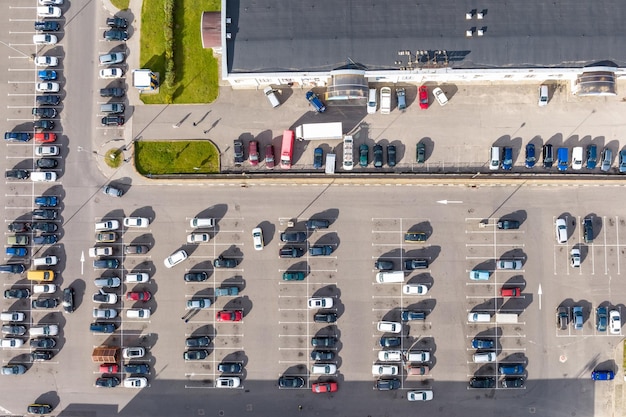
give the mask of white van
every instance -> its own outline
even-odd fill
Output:
[[[190,227],[197,228],[209,228],[214,227],[215,221],[214,223],[214,219],[208,218],[194,218],[190,220]]]
[[[483,322],[483,323],[491,321],[491,317],[489,313],[482,313],[472,312],[468,314],[468,322],[474,323]]]
[[[149,274],[145,273],[133,273],[129,274],[126,274],[125,278],[125,282],[128,283],[144,283],[149,281],[150,279]]]
[[[484,353],[475,353],[473,356],[473,362],[475,363],[479,363],[494,362],[496,358],[496,356],[495,352],[488,352]]]
[[[370,114],[375,114],[377,109],[377,91],[374,87],[374,89],[369,89],[367,108],[367,113]]]
[[[493,146],[495,147],[491,147],[490,159],[489,168],[491,170],[497,170],[499,169],[500,161],[500,149],[501,148]]]
[[[539,88],[539,98],[538,105],[541,106],[546,106],[548,102],[549,97],[548,96],[548,86],[542,84]]]
[[[419,362],[421,363],[430,361],[430,352],[426,351],[410,351],[405,354],[407,363],[408,362]]]
[[[45,256],[47,257],[35,258],[33,260],[33,266],[47,266],[56,265],[58,262],[58,257],[56,256]]]
[[[46,171],[40,171],[38,172],[32,172],[30,176],[31,180],[34,182],[49,182],[56,181],[58,175],[54,172]]]
[[[58,335],[59,329],[58,325],[54,325],[52,324],[50,325],[43,325],[35,327],[31,327],[29,330],[29,334],[31,337],[36,336],[54,336]]]
[[[390,272],[380,272],[376,274],[376,283],[404,283],[405,275],[403,271],[392,271]]]
[[[265,95],[268,99],[273,108],[277,107],[281,104],[278,98],[275,93],[277,91],[270,86],[266,86],[263,91]]]

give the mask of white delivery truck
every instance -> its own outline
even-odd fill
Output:
[[[342,122],[333,122],[329,123],[317,123],[305,124],[295,127],[295,137],[299,140],[340,140],[343,138],[342,129]]]
[[[348,171],[352,170],[354,165],[353,158],[353,136],[345,136],[343,142],[343,169]]]
[[[335,172],[336,155],[335,154],[327,153],[326,158],[325,173],[328,174],[334,174]]]
[[[512,313],[496,313],[495,316],[495,322],[497,323],[510,324],[514,324],[518,323],[518,314]]]

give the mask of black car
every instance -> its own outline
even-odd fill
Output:
[[[184,360],[190,361],[193,360],[202,360],[207,358],[209,354],[208,350],[203,349],[201,350],[192,350],[184,352],[183,356]]]
[[[37,339],[30,339],[30,347],[34,348],[51,349],[55,347],[56,346],[56,342],[54,339],[50,338],[41,338]]]
[[[520,222],[515,220],[511,220],[501,219],[501,220],[497,222],[497,228],[500,229],[506,230],[511,229],[519,229],[520,225]]]
[[[120,28],[124,29],[128,27],[128,21],[125,19],[120,17],[114,16],[116,17],[107,18],[106,21],[107,26],[114,28]]]
[[[324,347],[331,347],[335,346],[337,342],[337,338],[333,336],[316,336],[318,337],[313,337],[311,340],[311,345],[315,347],[319,346]]]
[[[150,368],[148,364],[126,364],[128,365],[124,365],[124,372],[126,373],[133,374],[146,375],[150,373]]]
[[[211,341],[210,337],[206,336],[197,336],[195,337],[190,337],[185,340],[185,346],[189,348],[195,348],[206,347],[210,345]]]
[[[309,247],[309,255],[312,256],[327,256],[331,255],[333,251],[333,247],[330,245],[318,245],[314,246]]]
[[[26,267],[22,264],[2,264],[4,265],[0,265],[0,273],[8,273],[19,274],[24,272]]]
[[[424,269],[428,268],[429,264],[428,260],[426,259],[410,259],[405,261],[405,269],[407,270]]]
[[[405,233],[405,237],[404,238],[405,242],[422,242],[426,241],[428,237],[427,233],[423,232],[407,232],[409,233]]]
[[[396,165],[396,149],[395,145],[388,145],[387,148],[387,163],[389,167],[395,167]]]
[[[320,350],[313,350],[310,355],[311,359],[312,360],[316,361],[327,360],[333,360],[335,355],[336,354],[332,351]]]
[[[27,407],[27,412],[33,414],[38,414],[40,415],[47,414],[51,413],[53,409],[51,405],[47,404],[32,404]]]
[[[401,337],[394,337],[382,336],[379,341],[380,348],[381,347],[396,347],[401,346]]]
[[[4,298],[7,299],[24,299],[29,298],[30,294],[30,293],[29,289],[23,288],[12,288],[14,289],[9,289],[4,291]]]
[[[218,365],[218,371],[224,373],[239,373],[241,372],[243,368],[241,364],[242,363],[232,362],[223,362]]]
[[[1,329],[1,333],[4,334],[14,336],[21,336],[25,334],[27,330],[25,326],[21,325],[14,325],[9,324],[5,325],[2,325]]]
[[[374,267],[379,270],[384,271],[388,270],[392,270],[394,269],[394,265],[392,261],[379,260],[375,262]]]
[[[117,386],[118,384],[119,386],[120,380],[116,377],[100,377],[96,379],[95,386],[98,387],[112,388]]]
[[[128,38],[128,32],[124,30],[116,29],[109,29],[111,30],[104,31],[103,36],[104,39],[108,41],[126,41]]]
[[[61,97],[58,95],[38,95],[40,96],[36,96],[36,104],[39,105],[57,105],[61,102]]]
[[[416,146],[416,162],[419,163],[423,163],[425,162],[426,152],[426,147],[425,143],[422,142],[418,142]]]
[[[52,21],[38,21],[34,22],[34,29],[38,31],[45,31],[43,32],[52,31],[59,31],[60,29],[60,25],[58,22]]]
[[[115,269],[119,267],[119,261],[116,259],[99,259],[93,261],[93,267],[97,269]]]
[[[50,130],[54,129],[55,124],[54,121],[48,120],[38,120],[34,122],[34,128],[40,130]]]
[[[54,232],[58,230],[58,226],[54,223],[46,222],[36,222],[32,224],[32,229],[38,231],[40,231],[46,233]]]
[[[47,309],[54,308],[58,306],[58,302],[56,299],[52,298],[39,298],[41,299],[32,300],[31,304],[33,309]]]
[[[62,304],[65,312],[70,313],[74,312],[74,292],[73,288],[69,287],[64,289],[63,294],[63,299]]]
[[[394,390],[399,389],[401,385],[400,380],[396,378],[391,378],[393,379],[380,379],[376,381],[375,389],[381,391]]]
[[[213,261],[213,266],[216,268],[235,268],[237,265],[237,260],[232,258],[226,258],[220,255],[218,258]]]
[[[244,149],[242,141],[238,140],[234,140],[233,142],[234,156],[234,162],[235,166],[237,166],[241,165],[244,161]]]
[[[111,323],[91,323],[90,326],[90,331],[96,333],[113,333],[115,330],[115,324]]]
[[[593,228],[593,224],[592,219],[587,217],[588,218],[584,218],[583,223],[583,232],[584,242],[588,244],[593,242],[594,235]]]
[[[33,210],[32,215],[34,218],[46,220],[52,220],[56,219],[57,215],[57,211],[53,209],[35,209],[37,210]]]
[[[29,231],[31,230],[31,224],[29,223],[17,222],[13,222],[8,225],[8,231],[17,233]]]
[[[301,243],[305,242],[307,238],[307,234],[304,232],[284,232],[280,234],[280,239],[282,242],[297,243]]]
[[[49,245],[57,243],[58,239],[56,235],[42,235],[40,236],[34,236],[32,240],[33,244],[42,245]]]
[[[48,351],[36,350],[32,352],[31,351],[30,358],[31,356],[31,361],[35,362],[36,361],[46,361],[51,360],[53,356],[53,351]]]
[[[316,313],[314,316],[314,322],[323,323],[333,323],[337,321],[337,315],[336,313],[328,312],[319,312],[321,313]]]
[[[282,258],[298,258],[303,256],[305,251],[301,248],[293,247],[289,246],[291,247],[284,247],[279,249],[279,257]]]
[[[35,108],[32,108],[32,112],[31,110],[32,115],[42,118],[53,118],[57,116],[57,110],[53,108],[39,107]]]
[[[472,377],[469,382],[469,386],[472,388],[495,388],[496,384],[496,382],[495,378],[491,377]]]
[[[506,378],[502,381],[501,386],[502,384],[502,388],[523,388],[524,386],[524,379],[520,377],[516,377],[518,378]]]
[[[553,146],[548,144],[543,146],[543,164],[544,168],[551,168],[553,165],[554,161]]]
[[[383,164],[383,148],[381,145],[377,144],[373,146],[373,164],[375,168],[382,168]]]
[[[124,125],[125,121],[125,120],[124,116],[118,116],[120,115],[116,116],[106,116],[101,119],[101,125],[104,126],[119,126]]]
[[[208,279],[208,274],[205,272],[192,272],[184,274],[184,281],[187,282],[200,282],[204,281]]]
[[[6,170],[5,177],[8,179],[28,179],[30,175],[28,171],[27,170],[19,169],[14,169],[10,170]]]
[[[26,142],[30,140],[31,139],[31,135],[29,133],[25,132],[5,132],[5,133],[4,137],[5,141],[14,142]]]
[[[117,97],[115,98],[123,97],[125,94],[125,90],[122,88],[114,87],[110,87],[108,88],[104,88],[100,89],[100,96],[103,97]]]
[[[302,377],[292,376],[283,376],[278,379],[278,384],[280,388],[301,388],[305,386],[305,382],[303,378]]]
[[[306,222],[306,225],[307,229],[326,229],[329,227],[330,223],[328,220],[324,219],[311,219]]]

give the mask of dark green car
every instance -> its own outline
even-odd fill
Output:
[[[368,163],[368,156],[369,150],[368,145],[364,144],[361,144],[359,148],[359,165],[362,167],[367,167]]]
[[[427,233],[423,232],[409,232],[405,234],[404,241],[409,243],[414,242],[422,242],[426,241],[428,237]]]
[[[304,280],[305,278],[305,273],[302,271],[294,271],[290,272],[288,271],[283,273],[283,275],[282,279],[286,281],[297,281]]]
[[[423,163],[425,162],[426,152],[426,147],[424,143],[420,142],[418,142],[416,146],[416,162],[419,163]]]

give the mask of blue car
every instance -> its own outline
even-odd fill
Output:
[[[619,154],[619,172],[622,173],[626,173],[626,150],[621,150]]]
[[[586,161],[586,165],[587,169],[595,169],[597,164],[597,146],[595,145],[588,145],[586,149],[587,158]]]
[[[317,169],[321,168],[322,166],[323,156],[323,152],[322,148],[319,147],[314,149],[314,160],[313,167]]]
[[[502,165],[502,169],[507,170],[511,170],[512,168],[513,161],[512,160],[512,148],[510,147],[504,147],[503,152]]]
[[[27,249],[22,247],[8,247],[5,252],[7,256],[25,257],[27,254]]]
[[[52,70],[41,70],[39,71],[38,72],[38,77],[43,81],[52,81],[57,79],[57,75],[56,71]]]
[[[526,150],[525,163],[526,168],[531,168],[535,166],[536,160],[535,151],[535,147],[533,144],[529,144],[526,146]]]
[[[306,98],[318,113],[323,113],[326,109],[325,105],[322,102],[316,94],[312,91],[308,91],[306,94]]]
[[[557,167],[559,171],[566,171],[568,167],[568,152],[569,154],[568,148],[558,148],[557,153]]]
[[[56,207],[58,203],[58,198],[55,196],[41,196],[35,198],[34,203],[40,207]]]
[[[613,380],[614,378],[614,371],[610,370],[597,370],[592,372],[591,376],[592,380]]]
[[[471,343],[473,349],[490,349],[494,348],[494,344],[493,340],[486,339],[482,339],[474,338]]]
[[[524,373],[524,365],[520,364],[503,364],[498,367],[498,372],[502,375],[520,375]]]
[[[5,141],[14,142],[26,142],[30,140],[32,136],[28,133],[24,132],[5,132],[5,136],[4,137]]]

